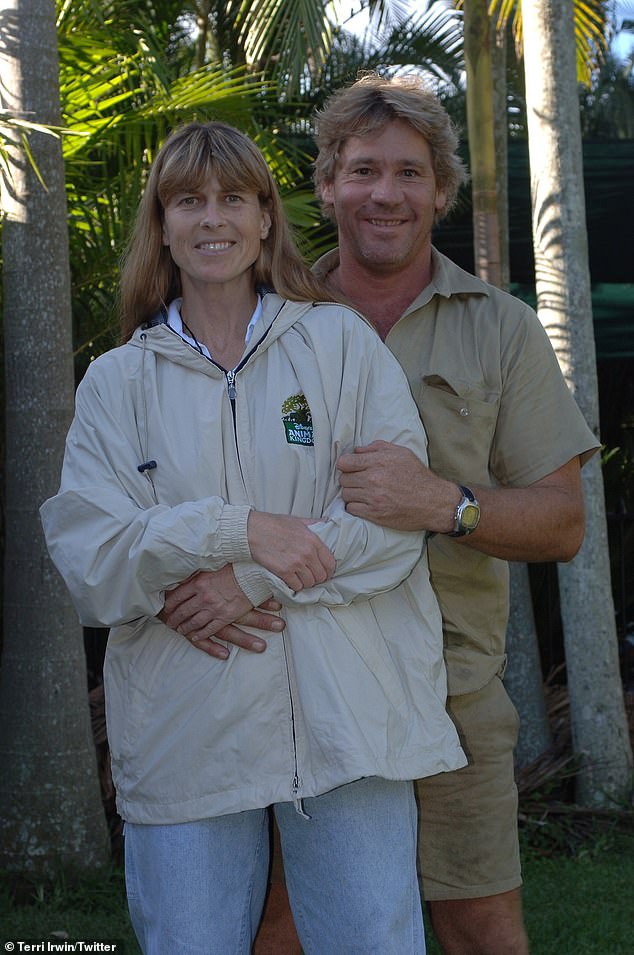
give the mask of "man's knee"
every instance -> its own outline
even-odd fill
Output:
[[[433,930],[445,955],[528,955],[528,942],[523,921],[521,893],[518,889],[498,895],[472,899],[457,899],[429,902],[429,908]]]

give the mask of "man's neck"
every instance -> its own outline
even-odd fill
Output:
[[[360,265],[353,259],[340,254],[339,266],[326,275],[326,281],[331,292],[342,297],[356,309],[363,314],[374,327],[384,341],[393,326],[397,323],[411,303],[431,281],[431,258],[427,266],[410,267],[390,272],[371,269]]]

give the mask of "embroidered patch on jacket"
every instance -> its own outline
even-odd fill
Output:
[[[282,420],[284,425],[287,443],[313,446],[313,434],[312,415],[304,394],[296,394],[288,397],[282,404]]]

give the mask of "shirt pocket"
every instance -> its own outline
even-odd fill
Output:
[[[486,484],[491,484],[489,462],[494,439],[500,400],[499,393],[485,392],[484,388],[456,379],[451,380],[438,374],[424,376],[421,382],[417,401],[428,438],[429,465],[432,470],[448,480]]]

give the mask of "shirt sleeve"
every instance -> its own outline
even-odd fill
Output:
[[[523,305],[523,318],[513,326],[513,332],[502,343],[502,390],[490,461],[491,472],[502,485],[526,486],[539,480],[578,456],[585,462],[600,445],[584,418],[566,382],[547,334],[533,310]]]

